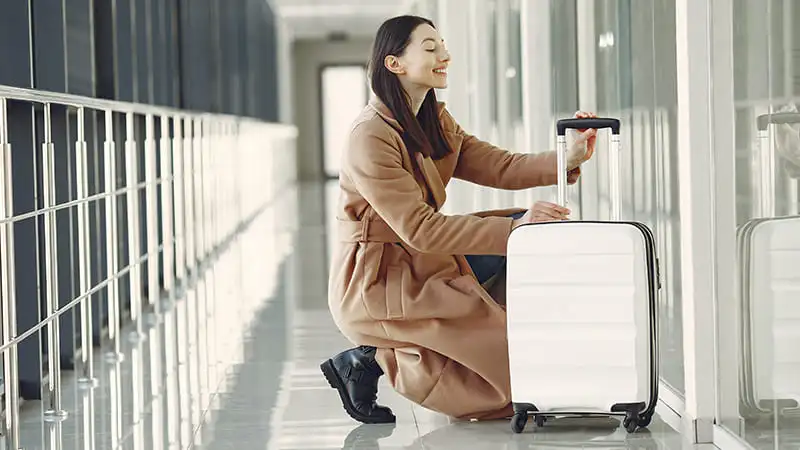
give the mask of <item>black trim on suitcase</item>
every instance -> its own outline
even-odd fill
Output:
[[[619,414],[560,411],[556,415],[573,416],[595,416],[624,415],[623,425],[628,432],[633,432],[640,427],[647,427],[651,422],[657,405],[660,379],[659,374],[658,316],[657,292],[661,289],[655,239],[651,229],[643,223],[628,221],[611,222],[610,223],[634,226],[640,231],[645,241],[646,256],[648,263],[648,280],[650,332],[650,397],[648,402],[628,403],[619,403],[612,406],[611,413]],[[547,414],[553,417],[553,413],[539,413],[539,409],[532,403],[512,403],[515,413],[512,419],[512,432],[521,433],[527,422],[529,414],[534,416],[536,425],[540,427],[544,426]],[[542,222],[524,224],[519,227],[556,225],[563,222]],[[601,221],[581,220],[583,221],[569,221],[568,223],[608,224],[609,222]]]
[[[540,412],[536,405],[529,403],[512,403],[515,412],[512,422],[512,430],[516,433],[521,433],[527,421],[529,413],[533,415],[538,426],[543,426],[547,416],[605,416],[624,415],[623,426],[631,433],[650,424],[658,402],[659,381],[658,308],[658,293],[661,288],[660,272],[655,237],[651,229],[646,225],[639,222],[619,220],[620,187],[619,182],[619,141],[620,119],[600,117],[602,118],[580,118],[560,119],[556,124],[558,140],[557,158],[558,184],[558,203],[562,206],[566,206],[567,194],[567,181],[566,172],[567,166],[566,129],[610,128],[612,135],[612,155],[617,163],[612,165],[612,204],[610,221],[570,221],[566,223],[620,224],[636,227],[644,239],[647,262],[648,296],[650,327],[650,396],[648,402],[626,403],[619,403],[612,406],[610,411],[589,413],[577,411]],[[565,222],[542,222],[525,224],[521,226],[541,226],[556,225]]]

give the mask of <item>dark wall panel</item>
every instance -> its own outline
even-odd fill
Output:
[[[64,12],[62,0],[36,0],[32,4],[34,57],[34,87],[38,89],[59,92],[66,92],[65,54],[66,46],[64,40]]]
[[[113,99],[117,98],[116,81],[115,48],[114,25],[114,9],[111,1],[94,1],[93,5],[94,27],[93,31],[94,47],[94,58],[96,86],[96,94],[98,98]]]
[[[30,55],[31,51],[30,22],[29,18],[30,10],[27,2],[23,1],[3,2],[0,8],[0,61],[4,61],[0,73],[0,84],[28,88],[32,87],[32,79]]]
[[[132,3],[136,0],[111,0],[116,6],[112,20],[114,25],[113,38],[115,43],[114,52],[114,65],[116,81],[115,86],[115,99],[132,102],[138,97],[137,73],[136,40],[133,34],[134,29],[133,16],[135,10]]]
[[[264,11],[263,18],[264,34],[262,39],[263,45],[263,49],[262,53],[264,57],[259,78],[263,84],[262,96],[259,100],[263,105],[263,114],[261,118],[266,121],[275,122],[279,121],[278,73],[276,68],[277,64],[277,38],[275,16],[270,6],[265,2],[260,2]]]
[[[9,138],[12,148],[12,164],[13,210],[16,215],[34,211],[36,206],[37,184],[35,157],[37,151],[33,140],[34,126],[32,108],[28,103],[8,102],[8,124],[11,131]],[[38,269],[37,222],[33,218],[14,223],[14,253],[17,318],[18,333],[27,330],[39,323],[40,313],[40,298],[38,288]],[[24,398],[35,399],[41,398],[41,373],[42,363],[40,334],[36,334],[19,345],[20,382],[21,394]]]
[[[94,64],[92,20],[92,0],[66,0],[65,17],[66,24],[67,70],[67,90],[71,93],[86,96],[95,96],[94,77]]]
[[[215,33],[215,28],[211,23],[209,9],[213,0],[180,0],[181,20],[180,48],[181,54],[181,86],[182,108],[192,110],[216,112],[217,108],[212,99],[217,91],[212,80],[212,69],[217,70],[211,62],[214,57],[214,50],[211,45],[211,38]]]
[[[150,0],[131,0],[131,4],[132,12],[131,16],[132,28],[132,39],[134,42],[134,50],[131,56],[135,63],[136,73],[135,82],[137,87],[134,101],[138,103],[153,103],[152,89],[151,84],[152,74],[151,51],[150,14]]]

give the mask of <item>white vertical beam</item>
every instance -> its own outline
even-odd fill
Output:
[[[494,69],[488,66],[490,48],[488,44],[490,37],[490,30],[488,24],[488,6],[486,0],[471,0],[470,35],[470,43],[475,57],[472,61],[471,72],[475,78],[476,95],[475,100],[477,107],[475,121],[473,125],[475,135],[483,139],[488,139],[491,127],[490,106],[492,87],[490,83],[489,70]]]
[[[597,35],[595,29],[595,2],[587,2],[578,7],[576,13],[578,70],[579,110],[597,113],[597,80],[595,75],[597,71],[596,52]],[[581,203],[580,208],[582,219],[589,220],[600,218],[599,201],[599,183],[600,179],[596,159],[592,159],[582,171],[580,184],[581,188]],[[622,131],[627,134],[627,129]]]
[[[473,132],[473,122],[470,113],[470,84],[471,80],[470,55],[470,46],[469,9],[465,7],[464,0],[438,0],[437,5],[438,9],[436,25],[445,42],[451,56],[448,72],[448,88],[444,90],[437,90],[437,98],[441,101],[445,101],[448,110],[462,127],[468,132]],[[470,213],[473,208],[472,200],[475,196],[476,188],[464,181],[453,179],[448,186],[448,200],[443,211],[449,213]]]
[[[551,31],[550,16],[551,0],[525,0],[521,2],[522,34],[523,117],[524,121],[525,148],[519,150],[531,153],[538,153],[555,147],[555,130],[552,115],[552,84]],[[529,190],[528,206],[532,205],[535,201],[546,198],[546,190],[540,188]]]
[[[684,420],[694,442],[705,443],[712,442],[715,405],[714,341],[715,337],[714,284],[714,228],[713,199],[714,189],[712,173],[711,105],[710,5],[711,0],[676,0],[676,32],[678,119],[678,163],[680,190],[680,248],[682,263],[682,292],[686,398]]]
[[[486,27],[480,27],[481,21],[478,17],[483,17],[485,8],[484,0],[468,0],[468,27],[471,31],[468,37],[469,58],[470,94],[471,111],[470,115],[471,133],[479,137],[485,137],[486,124],[488,116],[488,102],[485,97],[484,82],[486,77],[480,69],[485,65],[486,55],[481,49],[482,39],[486,39]]]
[[[509,48],[509,32],[508,28],[509,20],[509,4],[507,0],[497,0],[496,7],[497,33],[496,48],[490,50],[497,54],[497,66],[491,69],[495,70],[496,78],[498,84],[495,88],[498,98],[498,115],[499,145],[508,148],[510,148],[513,142],[511,131],[510,108],[510,94],[509,83],[506,73],[510,61]],[[511,149],[517,151],[517,149]]]
[[[739,372],[741,365],[741,338],[739,332],[739,301],[737,292],[736,253],[736,231],[735,108],[734,88],[733,5],[731,1],[713,1],[712,12],[713,23],[711,44],[712,72],[712,107],[713,169],[710,174],[714,181],[713,208],[715,225],[716,311],[716,324],[717,333],[715,362],[717,366],[717,403],[716,420],[741,435],[744,431],[743,422],[739,415]]]
[[[474,111],[473,134],[484,140],[491,140],[492,119],[490,106],[495,87],[491,83],[490,71],[496,70],[487,63],[490,59],[490,52],[495,51],[489,47],[491,36],[489,13],[489,2],[485,0],[470,0],[470,37],[469,44],[473,51],[471,73],[474,77],[475,95],[473,99],[475,106]],[[474,192],[472,209],[477,210],[492,209],[490,188],[477,187]]]
[[[471,126],[469,114],[469,85],[470,69],[468,65],[469,59],[469,44],[468,9],[464,7],[463,0],[438,0],[438,21],[436,25],[445,42],[451,57],[448,72],[448,89],[437,91],[437,99],[447,102],[447,109],[465,130],[470,130]]]
[[[504,148],[517,152],[522,151],[514,147],[514,142],[510,116],[510,97],[509,80],[506,75],[507,69],[510,65],[509,25],[510,7],[508,0],[496,0],[496,28],[497,32],[496,43],[496,48],[492,49],[497,54],[497,65],[494,69],[497,82],[495,90],[497,96],[498,114],[497,118],[498,140],[496,144]],[[506,191],[493,190],[493,207],[504,208],[513,206],[514,193]]]

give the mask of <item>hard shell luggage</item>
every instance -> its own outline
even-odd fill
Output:
[[[797,300],[800,288],[800,218],[797,214],[797,184],[794,180],[789,183],[795,194],[789,196],[793,205],[790,216],[776,217],[776,153],[770,147],[770,125],[800,123],[800,113],[777,113],[759,116],[757,120],[759,136],[759,185],[755,218],[747,222],[737,230],[738,274],[741,305],[742,355],[741,394],[743,416],[771,415],[776,413],[796,415],[800,413],[800,378],[797,374],[800,363],[800,304]]]
[[[620,123],[618,119],[597,118],[593,119],[565,119],[558,121],[558,203],[565,206],[567,197],[566,164],[566,129],[611,128],[611,221],[568,221],[527,224],[514,229],[509,237],[507,257],[507,322],[511,391],[515,414],[512,421],[512,431],[521,433],[530,415],[534,415],[537,426],[543,426],[546,417],[603,415],[622,416],[622,423],[629,433],[649,425],[658,400],[657,294],[659,289],[658,265],[654,235],[647,225],[637,222],[619,220],[620,200],[619,160],[620,142]]]

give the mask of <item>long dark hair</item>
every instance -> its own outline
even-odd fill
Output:
[[[413,164],[415,164],[414,152],[419,152],[434,159],[441,159],[451,152],[444,135],[439,118],[439,110],[434,88],[429,90],[416,117],[413,113],[407,94],[404,90],[399,79],[384,66],[384,60],[389,55],[401,56],[410,42],[412,32],[420,25],[427,24],[435,28],[431,20],[421,17],[409,15],[403,15],[386,20],[378,30],[373,45],[369,68],[372,91],[386,105],[403,129],[402,138],[409,151]]]

